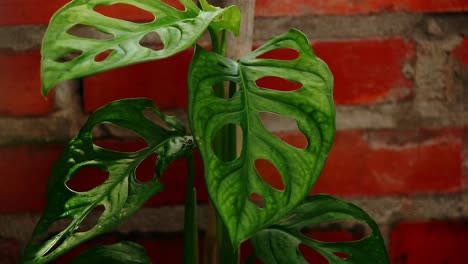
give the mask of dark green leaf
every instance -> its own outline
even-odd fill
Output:
[[[180,11],[159,0],[150,1],[146,0],[76,0],[61,8],[53,17],[44,38],[42,49],[42,69],[41,67],[43,93],[46,94],[60,81],[87,76],[130,64],[166,58],[184,50],[195,43],[214,19],[217,27],[223,26],[238,33],[238,25],[239,10],[234,6],[223,9],[218,8],[202,11],[190,0],[179,1],[186,7],[186,11]],[[95,7],[115,4],[115,3],[131,5],[151,13],[156,17],[154,21],[146,23],[136,23],[120,19],[111,18],[94,11]],[[94,28],[99,31],[110,35],[110,39],[99,39],[75,36],[67,32],[76,25],[81,25]],[[154,50],[140,45],[140,40],[151,32],[158,33],[165,48],[158,50]],[[95,59],[101,54],[111,52],[103,61]],[[76,56],[70,61],[61,61],[68,56]]]
[[[299,252],[298,247],[301,243],[313,249],[319,253],[331,263],[336,264],[389,264],[389,259],[385,247],[384,242],[377,225],[363,210],[352,204],[331,196],[323,195],[308,196],[305,201],[296,208],[292,213],[277,224],[256,233],[252,238],[252,242],[257,256],[261,258],[264,263],[275,264],[308,263]],[[341,242],[323,242],[312,239],[301,233],[302,229],[310,225],[315,225],[337,220],[355,220],[364,222],[369,226],[372,231],[370,235],[357,241]],[[348,258],[342,258],[336,255],[336,253],[345,253]]]
[[[139,208],[153,195],[161,191],[163,187],[157,176],[145,184],[136,180],[135,171],[141,162],[154,153],[158,154],[157,165],[159,173],[172,160],[180,157],[191,151],[193,146],[191,137],[184,136],[185,130],[182,124],[174,117],[166,116],[147,99],[129,99],[114,102],[98,110],[92,115],[76,137],[72,139],[55,164],[48,182],[47,197],[47,206],[34,232],[32,241],[28,246],[23,257],[23,263],[45,263],[64,253],[73,247],[89,239],[112,229],[131,215]],[[116,152],[102,148],[94,144],[91,132],[93,128],[102,123],[110,123],[134,131],[146,141],[148,147],[135,152],[129,153]],[[86,192],[78,192],[70,189],[66,184],[81,169],[88,166],[96,167],[108,173],[108,178],[105,182]],[[82,222],[94,208],[99,206],[105,208],[96,225],[87,231],[82,232],[76,231]],[[61,219],[70,219],[70,223],[62,232],[43,242],[37,240],[46,235],[53,223]],[[164,121],[168,129],[163,128],[145,117],[144,112],[148,108]]]
[[[98,246],[91,249],[85,252],[79,256],[74,259],[71,264],[114,264],[151,264],[151,261],[147,255],[145,250],[139,245],[128,241],[123,242],[107,246]]]
[[[291,30],[286,34],[274,38],[246,57],[236,62],[197,47],[189,74],[189,116],[193,133],[203,158],[208,189],[211,198],[229,231],[232,242],[236,246],[255,232],[279,220],[297,206],[308,194],[320,173],[333,140],[335,129],[335,110],[332,96],[333,78],[326,64],[315,56],[306,37],[298,30]],[[263,112],[270,112],[295,120],[299,128],[308,140],[308,146],[304,149],[299,149],[280,140],[263,126],[258,115]],[[243,143],[240,157],[230,162],[222,161],[215,153],[211,145],[219,130],[230,124],[239,125],[243,132]],[[271,162],[279,171],[285,186],[284,190],[277,190],[262,180],[255,168],[256,159],[265,159]],[[291,92],[284,92],[259,88],[254,81],[266,76],[276,76],[302,84],[302,88]],[[287,61],[256,58],[260,55],[279,48],[291,48],[297,50],[300,55],[297,59]],[[240,89],[230,100],[217,97],[214,93],[213,86],[227,81],[239,84]],[[260,195],[265,202],[264,208],[259,208],[250,198],[252,193]]]
[[[183,254],[183,264],[198,264],[198,232],[197,209],[197,195],[195,185],[195,174],[194,161],[193,156],[188,156],[187,160],[188,164],[187,175],[188,173],[186,191],[186,196],[184,218],[184,231]]]

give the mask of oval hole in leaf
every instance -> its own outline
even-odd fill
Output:
[[[263,125],[266,129],[277,137],[284,142],[292,146],[300,149],[304,149],[308,147],[308,141],[306,136],[302,133],[298,127],[297,123],[294,119],[285,117],[269,112],[260,112],[259,117]],[[283,130],[287,130],[289,132],[279,132]]]
[[[342,252],[334,252],[333,254],[343,259],[346,259],[350,257],[350,255]]]
[[[301,233],[315,240],[323,242],[346,242],[357,241],[365,238],[369,236],[372,232],[371,228],[364,222],[350,219],[348,220],[337,220],[324,223],[316,225],[312,225],[305,227],[301,229]]]
[[[66,240],[67,236],[62,236],[52,247],[48,249],[46,253],[45,252],[44,257],[50,254],[56,250],[56,249],[62,245],[65,240]]]
[[[95,188],[105,182],[108,178],[108,172],[100,169],[94,166],[84,166],[79,168],[77,172],[64,184],[73,191],[78,192],[86,192],[91,190]]]
[[[94,61],[97,62],[101,62],[107,59],[112,52],[116,50],[110,49],[100,53],[94,57]]]
[[[83,54],[83,51],[79,50],[75,50],[66,53],[60,57],[54,60],[55,61],[59,63],[64,63],[69,62],[74,60]]]
[[[104,204],[103,206],[102,204],[95,207],[90,211],[79,225],[79,227],[74,231],[77,232],[85,232],[90,230],[95,227],[101,216],[104,213],[105,209]]]
[[[279,48],[267,52],[257,56],[257,58],[262,59],[266,59],[285,60],[294,60],[298,58],[300,54],[298,51],[292,48]]]
[[[155,165],[157,157],[157,156],[158,155],[153,153],[144,159],[138,166],[135,171],[135,177],[138,182],[142,183],[146,183],[151,181],[155,176]]]
[[[280,91],[295,91],[301,88],[302,88],[302,84],[282,78],[274,76],[265,76],[255,81],[257,87],[265,89]]]
[[[120,3],[109,5],[102,5],[94,7],[94,11],[95,11],[105,16],[117,19],[124,20],[132,22],[137,22],[144,23],[153,22],[156,18],[152,13],[132,5]]]
[[[80,38],[91,39],[113,39],[114,37],[112,34],[106,33],[99,30],[94,27],[86,25],[81,24],[77,24],[72,27],[66,31],[69,34]]]
[[[186,9],[184,5],[178,0],[163,0],[161,1],[168,5],[180,11],[185,11]]]
[[[218,83],[212,86],[214,94],[216,97],[224,99],[230,99],[239,91],[239,87],[237,83],[232,82],[228,81],[223,81],[225,82]],[[225,97],[218,92],[216,90],[220,88],[221,87],[223,87],[224,93],[229,95],[226,97]],[[225,92],[228,90],[230,92]]]
[[[47,232],[44,233],[39,236],[35,237],[32,238],[31,243],[37,245],[42,243],[49,239],[54,235],[59,233],[66,229],[71,223],[73,219],[68,217],[67,218],[63,218],[59,219],[52,223],[52,225],[48,228]]]
[[[327,264],[329,263],[328,260],[319,253],[313,249],[304,244],[299,244],[298,249],[299,252],[304,258],[308,263],[321,264]]]
[[[148,145],[145,140],[140,137],[137,133],[131,130],[109,123],[102,123],[97,125],[92,129],[93,141],[95,145],[108,150],[129,153],[137,152],[149,146]],[[116,139],[115,137],[119,137],[121,139]]]
[[[127,153],[133,153],[144,149],[148,146],[146,142],[142,139],[141,138],[137,138],[137,139],[128,140],[108,139],[103,139],[95,140],[95,145],[105,149],[108,150]]]
[[[233,133],[237,132],[237,146],[242,146],[243,132],[241,127],[235,124],[227,124],[222,127],[222,128],[218,130],[212,142],[212,147],[215,155],[221,160],[225,162],[230,162],[235,160],[240,157],[241,149],[238,149],[236,154],[230,153],[233,155],[228,156],[224,155],[222,151],[215,146],[222,146],[227,144],[221,140],[223,135],[227,135],[234,136]]]
[[[261,177],[268,185],[275,189],[282,191],[286,188],[283,181],[281,175],[277,169],[269,160],[263,159],[258,159],[256,160],[255,161],[255,167],[258,173]]]
[[[256,206],[260,208],[264,208],[265,206],[265,201],[263,197],[259,194],[254,192],[250,194],[250,199]]]
[[[164,49],[164,46],[161,39],[160,35],[156,32],[153,31],[146,34],[140,39],[139,44],[143,47],[156,51]]]
[[[163,128],[167,130],[171,130],[171,129],[164,121],[153,109],[149,108],[145,108],[143,112],[143,114],[147,119]]]

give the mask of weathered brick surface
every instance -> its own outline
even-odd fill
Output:
[[[0,170],[2,173],[0,177],[2,183],[0,186],[0,200],[3,204],[0,208],[0,213],[9,212],[34,211],[43,209],[45,202],[47,178],[53,165],[61,150],[62,146],[58,145],[44,145],[40,146],[29,145],[0,147]]]
[[[4,51],[0,51],[0,75],[2,95],[0,97],[0,116],[34,116],[48,114],[52,109],[52,96],[47,100],[42,97],[40,91],[41,84],[40,81],[40,54],[38,50],[19,53]]]
[[[84,99],[85,103],[84,107],[86,111],[92,111],[102,106],[111,101],[124,98],[133,97],[146,97],[152,99],[158,107],[162,109],[175,108],[187,108],[187,71],[194,50],[190,49],[179,54],[167,59],[140,64],[133,65],[128,67],[114,70],[84,79]],[[168,72],[172,72],[177,74],[168,74]]]
[[[259,16],[291,16],[332,14],[337,15],[346,15],[367,13],[405,11],[414,12],[459,12],[468,10],[468,4],[463,0],[439,1],[409,0],[376,0],[355,1],[339,0],[335,1],[319,0],[300,0],[294,1],[274,0],[256,0],[256,14]]]
[[[463,65],[468,66],[468,36],[465,36],[463,41],[454,51],[453,49],[453,54]]]
[[[411,95],[412,89],[412,81],[404,76],[403,71],[404,64],[409,64],[414,57],[414,44],[397,37],[395,38],[329,42],[318,42],[313,45],[316,54],[328,64],[335,78],[334,95],[335,103],[341,105],[360,104],[364,104],[402,99]]]
[[[468,10],[468,5],[465,0],[435,1],[413,0],[400,0],[396,1],[388,0],[381,0],[375,1],[369,0],[357,2],[342,0],[335,1],[319,0],[300,0],[296,1],[274,0],[258,0],[256,3],[256,16],[287,16],[322,15],[326,14],[339,15],[364,14],[382,12],[394,12],[398,11],[417,12],[460,12]],[[46,24],[47,24],[52,14],[60,7],[70,1],[64,0],[59,0],[46,5],[40,5],[34,0],[4,0],[0,5],[0,25]],[[120,6],[115,6],[109,14],[122,18],[139,21],[146,18],[138,10],[127,8]],[[182,6],[175,0],[167,0],[166,2],[178,8]]]
[[[451,129],[434,130],[428,129],[400,131],[383,130],[377,131],[339,131],[335,137],[335,141],[322,174],[313,190],[314,193],[329,193],[342,196],[357,196],[397,194],[434,193],[454,192],[461,189],[462,169],[462,129],[455,128]],[[279,136],[289,142],[303,141],[303,137],[293,133],[280,133]],[[271,177],[273,181],[279,178],[273,176],[275,171],[265,172],[266,177]]]
[[[458,252],[467,244],[466,221],[459,221],[468,217],[468,104],[466,99],[468,52],[467,4],[465,0],[436,1],[410,0],[347,1],[303,0],[257,0],[254,42],[256,47],[274,35],[281,34],[293,27],[303,30],[310,38],[316,54],[327,62],[335,77],[334,97],[337,104],[337,133],[335,142],[324,170],[313,191],[343,196],[361,206],[378,222],[391,250],[394,263],[459,263]],[[0,167],[2,184],[0,188],[0,263],[17,263],[17,257],[33,229],[45,202],[45,188],[50,170],[65,141],[74,136],[90,112],[113,100],[128,97],[150,97],[161,108],[187,122],[187,99],[186,76],[193,49],[165,60],[135,65],[79,80],[64,83],[47,102],[40,94],[38,47],[51,13],[68,0],[59,0],[39,5],[36,0],[5,0],[0,3],[0,82]],[[157,195],[113,234],[99,241],[107,244],[124,238],[143,243],[155,262],[180,263],[186,162],[182,160],[172,164],[161,178],[166,190]],[[127,134],[111,129],[99,131],[99,145],[131,151],[145,146]],[[307,142],[295,132],[295,121],[269,119],[265,124],[268,129],[295,146],[304,146]],[[114,17],[140,22],[152,19],[151,15],[127,6],[115,5],[111,7],[99,7],[98,11]],[[207,197],[200,157],[196,154],[196,182],[200,207],[199,222],[201,230],[206,230]],[[73,184],[76,189],[91,188],[107,177],[88,168]],[[153,175],[154,155],[137,168],[137,178],[148,181]],[[258,82],[262,86],[287,90],[295,88],[277,79],[265,79]],[[313,252],[300,248],[314,264],[324,260]],[[279,189],[285,188],[277,176],[271,175],[272,184]],[[273,167],[260,163],[261,174],[269,174]],[[63,257],[60,261],[65,264],[80,250]],[[280,51],[277,55],[285,59],[293,51]],[[448,221],[431,222],[431,219],[453,219]],[[207,46],[207,38],[203,38],[200,44]],[[86,175],[98,180],[87,182]],[[95,241],[80,249],[94,245]],[[167,0],[173,5],[177,0]]]
[[[464,190],[468,190],[468,127],[465,127],[463,131],[463,155],[463,178],[462,182]]]
[[[465,220],[454,220],[452,221],[409,222],[402,222],[395,226],[391,233],[390,248],[392,263],[399,264],[417,264],[421,263],[434,264],[446,263],[447,264],[459,264],[466,263],[465,253],[468,242],[468,222]]]
[[[21,252],[21,248],[19,244],[15,239],[7,238],[0,237],[0,263],[3,264],[9,264],[18,263]]]

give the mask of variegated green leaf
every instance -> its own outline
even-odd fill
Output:
[[[296,263],[305,264],[307,262],[298,250],[299,244],[304,244],[318,252],[331,263],[336,264],[388,264],[389,260],[382,236],[376,223],[363,210],[352,204],[331,196],[325,195],[317,195],[308,197],[288,216],[278,223],[258,232],[252,237],[252,241],[256,255],[262,259],[264,263],[275,264],[285,264]],[[361,239],[355,241],[339,242],[324,242],[313,239],[300,232],[309,225],[317,225],[338,220],[349,220],[360,221],[368,225],[372,232],[367,236]]]
[[[335,131],[335,110],[332,96],[333,78],[326,64],[314,54],[306,37],[298,30],[292,30],[285,34],[272,39],[252,53],[236,62],[197,47],[189,74],[189,116],[193,133],[203,158],[209,195],[226,225],[232,241],[235,246],[258,230],[279,220],[291,211],[307,196],[321,171],[332,143]],[[264,127],[259,116],[262,112],[268,112],[294,119],[300,130],[308,140],[308,145],[304,150],[294,147],[277,138]],[[212,144],[218,132],[224,127],[233,124],[242,128],[243,142],[240,158],[227,162],[218,157],[213,149]],[[256,159],[265,159],[272,163],[280,173],[284,184],[284,190],[278,190],[263,181],[255,167]],[[266,76],[275,76],[299,83],[303,88],[287,92],[261,88],[256,85],[256,81]],[[257,58],[263,54],[279,48],[289,48],[297,50],[300,56],[293,60],[278,60]],[[230,99],[219,98],[214,93],[213,86],[226,81],[237,84],[241,89]],[[266,203],[262,209],[251,200],[252,193],[261,196]]]
[[[55,164],[48,182],[47,195],[47,206],[33,234],[33,238],[27,247],[22,258],[22,263],[47,263],[77,245],[91,238],[111,230],[130,216],[144,204],[149,198],[163,189],[163,185],[159,180],[158,174],[165,168],[170,161],[192,153],[193,142],[192,138],[185,135],[185,129],[180,121],[173,117],[166,116],[147,99],[129,99],[114,102],[98,110],[92,115],[76,137],[71,140]],[[146,141],[147,147],[135,152],[117,152],[100,147],[94,144],[91,132],[93,128],[102,123],[110,123],[133,131]],[[101,184],[90,190],[82,192],[72,190],[67,184],[83,167],[94,167],[107,172],[108,178]],[[156,176],[148,182],[139,182],[136,177],[136,168],[149,156],[154,153],[158,155],[155,171]],[[83,221],[95,207],[105,207],[97,222],[91,229],[82,232],[78,229]],[[47,234],[53,223],[62,219],[68,219],[69,223],[61,232],[46,240],[41,241]],[[152,111],[162,119],[168,128],[163,128],[147,118],[143,112],[148,109]]]
[[[223,26],[238,33],[239,21],[231,18],[239,17],[239,9],[234,6],[223,9],[219,8],[214,8],[205,11],[201,10],[190,0],[179,0],[186,7],[185,11],[178,10],[160,0],[75,0],[66,5],[53,16],[43,40],[42,51],[42,90],[45,95],[60,81],[87,76],[130,64],[166,58],[184,50],[195,43],[212,21],[216,21],[215,26]],[[117,3],[130,5],[149,12],[155,16],[154,21],[146,23],[137,23],[115,18],[109,17],[95,11],[94,7],[112,5]],[[77,24],[94,28],[99,31],[111,35],[110,39],[98,39],[75,36],[67,32]],[[164,46],[162,49],[156,50],[140,45],[140,40],[152,32],[158,33]],[[61,60],[71,54],[80,54],[69,61]],[[106,53],[110,53],[102,62],[97,57]]]

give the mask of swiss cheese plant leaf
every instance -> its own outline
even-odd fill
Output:
[[[22,263],[46,263],[67,251],[71,248],[91,238],[110,230],[130,216],[139,208],[153,195],[161,191],[163,186],[158,177],[154,177],[149,181],[144,183],[137,180],[136,175],[136,168],[149,156],[155,153],[158,155],[155,172],[157,176],[169,162],[191,152],[193,146],[191,137],[185,136],[185,130],[181,122],[174,117],[166,116],[147,99],[128,99],[111,103],[93,113],[75,138],[70,141],[54,166],[48,183],[46,208],[34,231],[32,239],[23,256]],[[119,152],[103,148],[93,143],[92,128],[103,123],[109,123],[135,132],[147,142],[147,147],[134,152]],[[89,190],[83,191],[77,191],[70,187],[69,181],[82,169],[88,167],[93,167],[108,173],[108,178],[102,183]],[[95,208],[104,208],[95,225],[87,231],[80,231],[79,227]],[[47,239],[47,236],[52,225],[62,219],[67,219],[69,223],[61,232]],[[162,127],[146,117],[143,111],[149,111],[153,112],[163,120],[167,128]]]
[[[384,242],[377,225],[363,210],[352,204],[334,197],[326,195],[317,195],[307,197],[291,214],[278,223],[256,233],[252,238],[252,242],[255,250],[255,254],[262,259],[264,263],[275,264],[308,263],[300,253],[298,247],[302,244],[315,250],[331,263],[336,264],[389,264],[389,259],[385,247]],[[324,242],[313,239],[302,233],[303,229],[310,225],[316,225],[339,220],[350,220],[363,222],[368,225],[372,232],[367,236],[361,239],[355,241],[339,242]]]
[[[145,250],[139,245],[128,241],[123,242],[111,245],[105,246],[100,245],[89,250],[77,257],[70,264],[102,264],[106,263],[119,264],[151,264],[151,261],[147,255]]]
[[[190,0],[179,0],[185,7],[185,11],[181,11],[159,0],[76,0],[71,2],[58,11],[52,18],[44,38],[42,48],[42,90],[45,95],[60,81],[87,76],[130,64],[165,58],[184,50],[195,43],[212,21],[216,20],[216,26],[224,26],[231,31],[238,32],[239,23],[235,24],[240,19],[229,21],[225,20],[239,17],[239,9],[234,6],[223,9],[201,10]],[[95,7],[112,5],[115,4],[127,4],[151,13],[154,17],[153,21],[145,23],[137,23],[104,15],[96,11]],[[69,30],[78,25],[91,28],[108,35],[107,39],[88,37],[73,35]],[[142,46],[139,41],[149,34],[158,34],[164,47],[160,49],[154,49]],[[106,57],[100,60],[101,56]],[[67,61],[67,57],[72,59]]]
[[[277,221],[289,213],[306,197],[321,171],[332,143],[335,131],[335,110],[332,95],[333,77],[326,64],[314,54],[306,37],[298,30],[292,30],[287,33],[272,39],[252,53],[236,62],[197,47],[189,72],[189,115],[193,134],[203,158],[209,195],[228,230],[233,244],[237,245],[258,230]],[[284,142],[268,131],[263,125],[259,115],[264,112],[269,112],[295,120],[300,130],[308,140],[308,146],[304,149],[299,149]],[[242,131],[242,148],[239,157],[232,161],[224,161],[215,154],[212,144],[219,130],[230,124],[238,125]],[[264,182],[255,167],[255,162],[259,159],[269,160],[279,172],[284,183],[284,190],[279,190]],[[267,76],[275,76],[299,83],[303,88],[287,92],[262,88],[256,85],[256,81]],[[241,88],[231,99],[218,98],[214,93],[213,86],[227,81],[235,83]],[[300,55],[294,60],[281,60],[258,58],[266,53],[281,48],[295,49]],[[251,198],[252,194],[261,196],[265,203],[263,207],[257,205]]]

